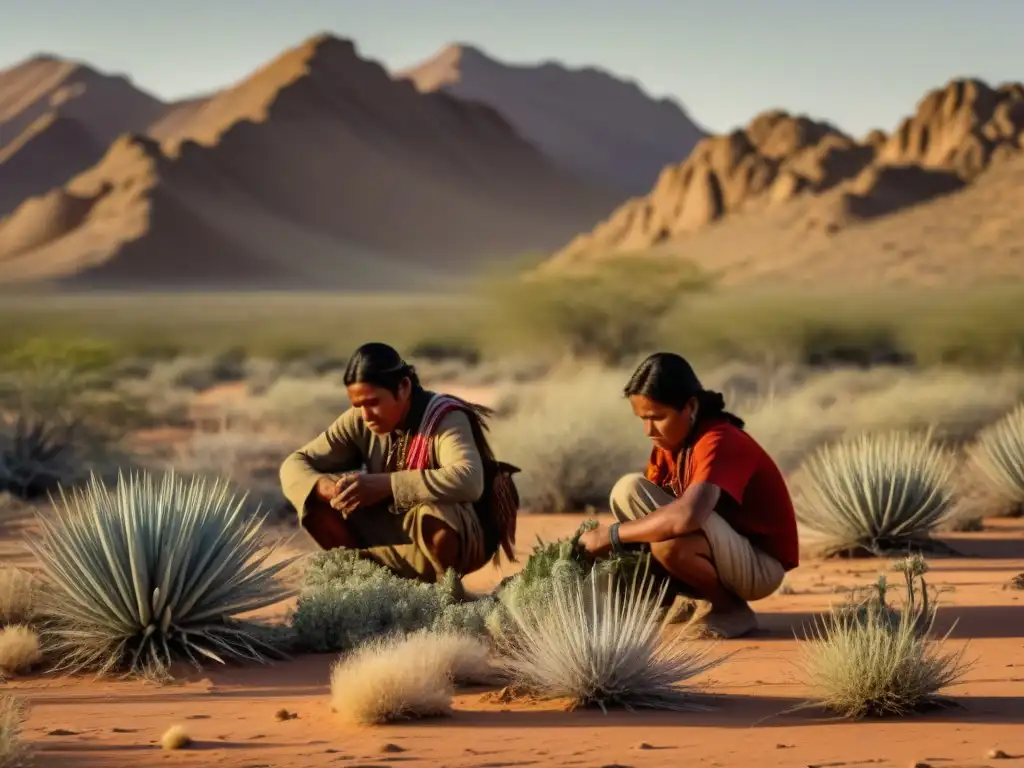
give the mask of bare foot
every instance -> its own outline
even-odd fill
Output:
[[[742,637],[752,632],[758,628],[756,614],[746,603],[742,603],[737,606],[731,607],[727,610],[711,610],[703,619],[703,632],[706,636],[719,639],[729,639]]]

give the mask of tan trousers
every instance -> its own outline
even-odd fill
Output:
[[[434,504],[421,503],[396,515],[384,505],[357,510],[342,522],[341,514],[324,502],[308,503],[303,523],[322,548],[351,547],[360,549],[363,554],[401,577],[429,582],[443,573],[444,569],[424,540],[422,528],[425,518],[435,518],[454,531],[459,538],[460,562],[454,567],[461,577],[486,565],[483,531],[473,505],[466,503]]]
[[[713,512],[702,529],[709,543],[716,571],[723,586],[745,601],[760,600],[774,593],[782,583],[785,571],[777,560],[754,546],[747,538],[738,533],[717,513]],[[620,522],[640,519],[674,500],[673,496],[647,479],[640,472],[622,476],[611,492],[610,505],[614,518]]]

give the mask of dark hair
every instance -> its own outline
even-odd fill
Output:
[[[638,367],[624,389],[625,396],[640,395],[677,410],[682,410],[693,397],[698,401],[697,420],[701,421],[712,418],[723,418],[742,430],[745,421],[725,410],[724,396],[716,391],[704,389],[692,367],[682,356],[668,352],[659,352],[649,356]]]
[[[361,345],[353,354],[347,364],[343,380],[346,387],[357,383],[368,384],[386,389],[396,396],[401,382],[407,378],[411,381],[413,392],[422,388],[414,367],[406,363],[399,353],[389,345],[377,341]]]

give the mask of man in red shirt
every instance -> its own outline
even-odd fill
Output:
[[[654,445],[646,472],[621,477],[611,493],[610,507],[616,522],[585,533],[579,544],[592,557],[649,544],[652,557],[690,594],[711,604],[704,621],[709,634],[726,638],[743,636],[757,628],[757,618],[747,602],[762,599],[777,591],[786,572],[798,567],[799,545],[793,504],[782,474],[770,456],[743,428],[743,421],[725,410],[722,394],[704,389],[686,359],[671,353],[655,353],[639,366],[624,391]]]

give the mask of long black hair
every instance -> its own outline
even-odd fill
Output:
[[[723,418],[740,429],[744,428],[744,421],[737,416],[725,410],[725,400],[721,393],[704,388],[689,362],[677,354],[666,352],[659,352],[649,356],[638,367],[624,389],[625,397],[640,395],[677,410],[682,410],[691,399],[696,398],[698,404],[697,419],[698,423],[707,419]]]
[[[386,344],[378,342],[372,342],[360,346],[353,354],[347,364],[343,380],[346,387],[355,384],[368,384],[386,389],[396,396],[401,382],[407,378],[411,381],[413,393],[423,389],[414,366],[407,364],[397,350]]]

